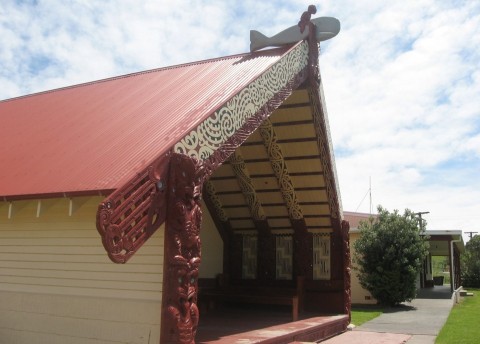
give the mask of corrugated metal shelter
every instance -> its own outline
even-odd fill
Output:
[[[7,323],[0,334],[16,342],[91,342],[100,341],[145,343],[154,341],[192,343],[197,329],[203,289],[214,295],[215,281],[226,281],[239,296],[246,287],[251,295],[268,289],[268,296],[249,299],[254,302],[269,300],[313,312],[317,316],[328,313],[343,314],[334,318],[331,324],[291,335],[292,340],[318,339],[344,330],[348,323],[350,299],[348,224],[343,221],[334,161],[318,67],[318,44],[314,37],[291,46],[148,71],[26,96],[0,102],[0,198],[0,237],[5,244],[0,244],[0,278],[1,316]],[[110,259],[120,265],[108,264],[100,252],[100,238],[95,235],[95,226]],[[162,308],[162,313],[153,317],[152,308]],[[43,310],[39,315],[32,304]]]
[[[449,274],[450,286],[451,292],[461,287],[461,273],[460,256],[465,250],[461,230],[426,230],[425,233],[428,239],[429,245],[429,254],[424,258],[423,266],[418,276],[416,284],[418,290],[425,288],[434,288],[434,280],[441,281],[438,285],[443,285],[444,275],[434,276],[433,260],[432,257],[444,257],[447,264],[444,268],[444,274]],[[344,219],[350,223],[350,241],[353,248],[353,243],[360,238],[361,233],[359,227],[362,222],[366,223],[375,221],[378,215],[376,214],[363,213],[344,211]],[[357,273],[354,273],[351,279],[351,291],[352,303],[357,304],[376,304],[377,300],[371,295],[369,291],[363,288],[360,284]]]

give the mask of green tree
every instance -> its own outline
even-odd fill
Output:
[[[473,287],[480,288],[480,235],[476,235],[467,242],[465,246],[465,252],[462,256],[461,260],[462,264],[462,282],[463,286],[468,287]]]
[[[403,215],[399,214],[398,209],[391,213],[382,207],[378,205],[378,217],[359,223],[360,237],[354,244],[355,256],[359,280],[362,287],[368,290],[379,303],[390,306],[395,306],[402,302],[414,299],[416,295],[416,281],[422,266],[423,261],[428,252],[428,242],[418,225],[418,217],[411,211],[406,209]],[[421,228],[425,228],[425,220]]]

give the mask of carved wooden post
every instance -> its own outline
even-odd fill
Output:
[[[164,275],[164,298],[162,302],[162,324],[161,343],[170,343],[193,344],[199,320],[199,311],[197,306],[198,288],[198,271],[201,260],[200,230],[202,215],[200,204],[203,179],[201,164],[185,155],[173,154],[170,162],[169,187],[165,238]]]
[[[342,242],[343,257],[344,285],[344,313],[349,315],[349,320],[351,320],[351,264],[349,236],[349,232],[350,226],[348,221],[343,220],[341,224]]]

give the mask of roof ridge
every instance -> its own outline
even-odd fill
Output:
[[[57,92],[65,90],[87,86],[125,78],[151,73],[191,66],[217,61],[237,58],[243,56],[256,56],[265,54],[267,52],[272,52],[276,50],[281,50],[286,48],[272,48],[274,49],[262,50],[253,52],[241,53],[230,55],[196,61],[183,63],[175,65],[155,68],[119,75],[82,83],[65,86],[49,90],[42,91],[1,100],[0,103],[4,103],[20,99]]]

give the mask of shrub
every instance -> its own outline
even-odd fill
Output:
[[[462,264],[462,283],[464,287],[473,287],[480,288],[480,235],[476,235],[467,242],[465,246],[465,252],[462,256],[461,260]]]
[[[418,219],[414,213],[407,209],[401,216],[396,209],[392,214],[380,206],[378,206],[378,217],[359,223],[360,237],[354,244],[355,252],[355,258],[358,264],[357,270],[360,284],[372,294],[379,303],[390,306],[395,306],[402,302],[414,299],[416,295],[416,281],[421,269],[423,261],[428,252],[428,243],[426,238],[422,236],[418,224]]]

